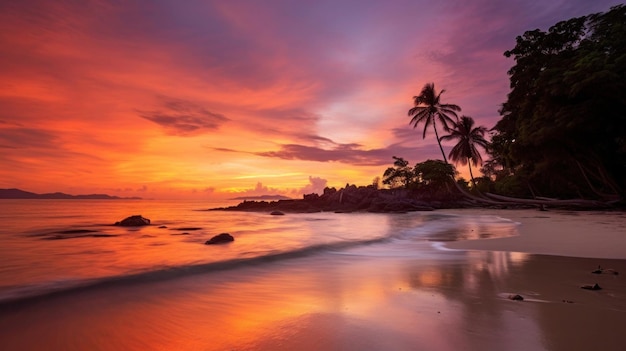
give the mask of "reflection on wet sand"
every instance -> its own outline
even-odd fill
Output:
[[[615,276],[597,277],[590,273],[598,260],[501,252],[469,252],[467,264],[446,265],[444,270],[424,271],[413,266],[409,271],[411,285],[418,290],[428,289],[445,297],[446,303],[459,308],[455,311],[460,324],[450,327],[454,330],[463,330],[463,349],[477,350],[481,349],[558,350],[589,349],[620,350],[626,340],[624,335],[615,332],[616,328],[626,322],[626,282]],[[581,282],[597,280],[606,287],[606,291],[598,294],[580,289]],[[601,260],[607,264],[626,268],[626,262],[619,260]],[[509,294],[520,294],[525,297],[523,302],[508,300]],[[433,274],[437,274],[437,279],[433,279]]]
[[[473,252],[451,251],[441,253],[440,259],[387,258],[352,255],[325,254],[209,274],[194,275],[161,282],[141,283],[82,291],[0,308],[0,338],[7,349],[14,350],[148,350],[414,350],[483,350],[487,349],[528,350],[615,349],[626,342],[626,337],[614,328],[626,322],[626,285],[620,276],[590,274],[598,262],[594,260],[500,252]],[[605,288],[598,293],[579,289],[580,283],[596,281]],[[602,260],[602,265],[626,272],[625,261]],[[502,297],[502,293],[517,293],[529,298],[523,301],[512,301]]]

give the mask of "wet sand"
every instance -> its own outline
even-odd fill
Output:
[[[622,219],[605,215],[508,211],[497,214],[520,222],[517,237],[446,243],[456,250],[443,250],[419,258],[371,255],[372,246],[336,253],[323,254],[206,274],[187,275],[177,279],[89,289],[0,307],[0,339],[5,350],[492,350],[624,350],[626,336],[622,330],[626,320],[626,255],[619,256],[624,233]],[[604,240],[615,240],[612,245],[592,246],[588,234]],[[614,269],[622,274],[591,274],[598,265]],[[604,289],[596,291],[583,290],[580,285],[597,283]],[[570,242],[575,238],[583,240],[582,244],[563,245],[562,241]],[[522,294],[524,301],[509,300],[511,294]]]
[[[478,215],[495,214],[519,223],[517,236],[508,238],[500,238],[485,240],[473,240],[450,243],[448,247],[460,249],[466,249],[525,252],[529,253],[581,257],[626,259],[626,212],[576,211],[551,210],[547,211],[529,210],[500,210],[478,209],[467,209],[463,210],[449,210],[444,212]]]

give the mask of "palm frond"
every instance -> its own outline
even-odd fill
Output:
[[[457,105],[453,104],[441,104],[441,108],[446,110],[450,110],[452,112],[459,112],[461,111],[461,107]]]
[[[409,124],[411,125],[412,124],[414,128],[416,128],[418,124],[429,118],[429,115],[427,110],[420,110],[415,113]]]
[[[448,135],[444,135],[439,139],[444,140],[458,140],[457,144],[452,149],[449,155],[450,159],[463,165],[467,164],[469,159],[474,166],[482,164],[482,157],[477,147],[478,146],[486,149],[488,145],[488,141],[484,139],[484,135],[487,130],[484,126],[474,127],[474,120],[470,117],[466,116],[462,116],[453,126]]]
[[[432,124],[433,120],[432,118],[427,118],[429,119],[426,119],[423,132],[423,139],[425,138],[427,130],[429,129],[428,127]]]

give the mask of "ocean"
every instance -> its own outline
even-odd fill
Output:
[[[94,351],[143,350],[241,351],[336,350],[348,351],[411,350],[528,350],[585,349],[622,350],[626,338],[623,333],[615,333],[615,326],[626,323],[626,282],[621,274],[591,274],[600,265],[616,272],[626,272],[626,260],[594,258],[606,251],[609,257],[623,257],[623,215],[619,213],[580,213],[528,210],[444,210],[403,213],[289,213],[276,217],[264,212],[206,211],[231,204],[196,201],[122,200],[0,200],[0,350]],[[151,226],[119,227],[112,224],[132,215],[141,215],[151,220]],[[221,245],[204,245],[211,237],[224,232],[230,233],[236,241]],[[471,244],[494,245],[494,250],[459,249]],[[583,245],[588,258],[566,255]],[[603,290],[592,291],[579,288],[585,284],[599,284]],[[533,254],[544,249],[565,255]],[[518,293],[524,301],[509,299]]]
[[[247,268],[254,265],[270,264],[303,256],[350,255],[426,257],[430,255],[454,257],[455,253],[445,249],[442,243],[454,240],[516,235],[516,224],[504,218],[489,215],[473,216],[436,212],[416,212],[401,214],[348,213],[312,213],[277,216],[254,212],[210,211],[206,209],[235,204],[194,201],[123,200],[0,200],[0,304],[87,287],[129,283],[138,280],[161,280],[192,274]],[[112,225],[130,215],[141,215],[151,220],[151,225],[142,227],[121,227]],[[225,232],[232,234],[236,241],[223,245],[204,245],[212,236]]]

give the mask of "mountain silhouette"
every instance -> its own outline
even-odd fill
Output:
[[[112,196],[105,194],[72,195],[59,192],[39,194],[26,191],[14,188],[9,189],[0,189],[0,199],[142,199],[139,197],[122,197]]]

